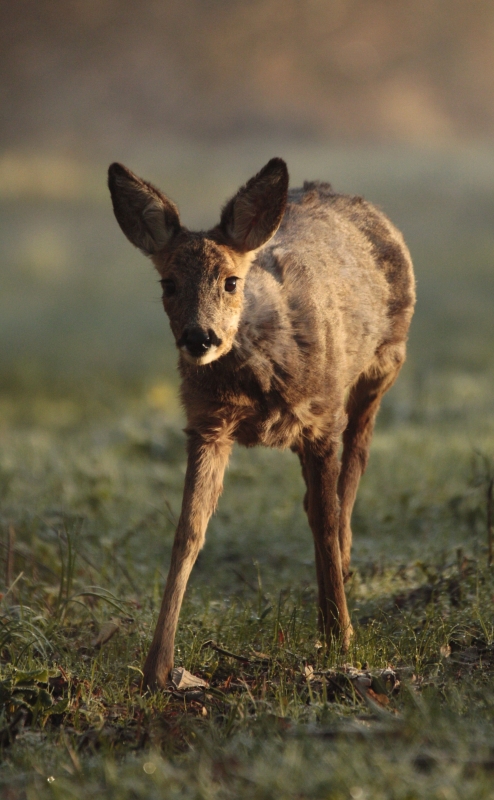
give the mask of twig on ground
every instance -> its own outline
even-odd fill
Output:
[[[208,648],[212,649],[220,654],[248,664],[255,663],[253,660],[241,655],[233,653],[218,646],[213,640],[209,640],[202,645],[201,650]]]
[[[208,640],[202,645],[201,650],[208,648],[208,647],[222,655],[232,658],[245,664],[260,665],[265,665],[271,662],[272,659],[266,656],[251,658],[234,653],[223,648],[217,645],[217,643],[212,640]]]

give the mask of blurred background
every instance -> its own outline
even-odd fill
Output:
[[[338,191],[362,194],[383,208],[404,233],[416,265],[419,297],[405,374],[388,399],[383,419],[458,414],[467,407],[474,415],[492,409],[494,381],[494,147],[494,5],[488,0],[201,0],[2,0],[0,7],[0,337],[0,394],[11,416],[19,406],[13,399],[35,395],[104,397],[108,386],[139,393],[161,383],[162,398],[174,395],[176,357],[159,299],[161,293],[151,266],[124,238],[114,221],[106,185],[106,166],[116,159],[161,187],[179,206],[185,225],[206,226],[215,223],[221,203],[274,154],[287,159],[293,185],[315,178],[331,181]]]

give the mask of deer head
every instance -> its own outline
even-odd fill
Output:
[[[193,233],[182,226],[176,206],[157,189],[116,162],[109,167],[109,184],[115,216],[122,230],[130,242],[151,258],[160,276],[163,293],[163,302],[177,346],[185,360],[200,366],[218,359],[232,348],[242,312],[246,276],[257,251],[270,240],[279,227],[287,203],[288,173],[285,161],[274,157],[228,201],[222,210],[219,224],[208,232]]]

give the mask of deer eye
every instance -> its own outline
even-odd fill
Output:
[[[164,296],[169,297],[173,295],[176,291],[176,285],[174,279],[161,279],[160,283],[163,289]]]
[[[237,279],[237,278],[232,276],[227,278],[226,278],[224,287],[226,292],[230,293],[234,293],[236,289]]]

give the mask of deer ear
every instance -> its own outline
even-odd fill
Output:
[[[273,158],[263,167],[259,173],[249,180],[225,206],[222,210],[220,228],[230,244],[238,251],[245,252],[257,249],[269,240],[277,230],[280,224],[286,207],[289,177],[286,164],[281,158]]]
[[[139,178],[121,164],[113,163],[108,170],[108,180],[115,216],[123,232],[130,242],[147,255],[152,255],[165,248],[172,238],[181,228],[177,207],[149,183]]]

